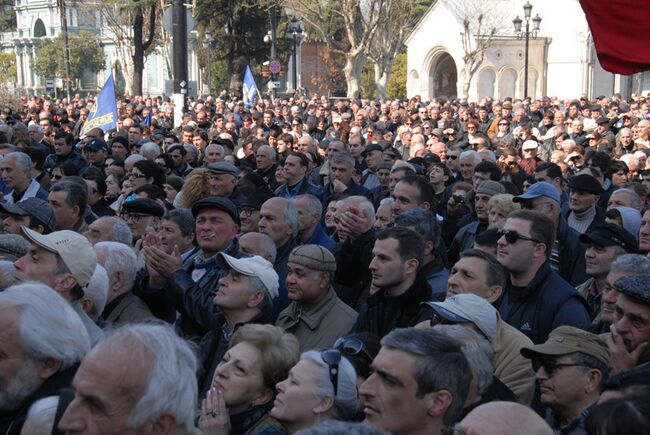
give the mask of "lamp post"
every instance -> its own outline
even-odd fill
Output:
[[[525,38],[525,64],[524,87],[524,98],[527,98],[528,90],[528,79],[529,57],[529,40],[532,36],[533,39],[537,37],[542,19],[538,14],[531,20],[531,14],[533,6],[528,2],[523,6],[524,12],[524,21],[518,16],[512,21],[514,26],[517,39]],[[525,20],[525,31],[522,33],[522,24]],[[534,22],[532,32],[530,29],[530,21]]]
[[[211,47],[213,40],[210,32],[206,30],[204,34],[203,45],[207,52],[207,94],[210,95],[211,89]]]
[[[293,39],[293,60],[292,64],[293,70],[293,86],[294,92],[298,89],[297,62],[297,48],[299,40],[303,33],[304,29],[302,21],[298,18],[294,16],[291,19],[287,27],[286,33],[292,35]]]

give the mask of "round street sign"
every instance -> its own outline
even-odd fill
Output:
[[[274,59],[270,61],[269,66],[269,71],[274,74],[278,74],[282,71],[282,66],[279,60],[275,59]]]

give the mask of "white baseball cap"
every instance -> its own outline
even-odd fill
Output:
[[[534,149],[538,148],[539,145],[538,142],[537,142],[533,140],[528,140],[524,142],[522,146],[522,150],[530,149]]]
[[[88,240],[82,235],[76,232],[68,230],[56,231],[46,235],[40,234],[22,225],[21,229],[26,238],[31,242],[46,250],[59,255],[71,273],[75,276],[80,287],[85,287],[89,282],[95,270],[97,263],[97,258],[94,249]]]
[[[427,302],[439,316],[455,323],[474,323],[490,342],[496,341],[497,317],[497,310],[485,299],[472,293],[462,293],[447,298],[442,302]]]
[[[267,260],[260,256],[256,256],[241,258],[236,258],[223,253],[219,253],[217,259],[217,265],[222,268],[232,269],[243,275],[256,277],[260,279],[264,285],[271,299],[275,299],[279,294],[279,277],[277,273],[273,268],[273,264]]]

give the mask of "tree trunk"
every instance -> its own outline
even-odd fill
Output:
[[[469,97],[469,93],[472,75],[469,71],[467,67],[461,71],[462,98],[464,99],[468,99]]]
[[[346,54],[346,62],[343,71],[345,75],[347,87],[347,98],[358,98],[360,94],[360,77],[366,58],[362,53],[353,53],[355,52]]]
[[[387,99],[387,87],[392,71],[392,62],[385,62],[385,65],[381,66],[379,62],[375,63],[374,72],[375,72],[376,92],[376,97],[383,100]]]

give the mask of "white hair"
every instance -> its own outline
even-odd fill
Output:
[[[129,290],[133,288],[136,278],[138,264],[137,257],[131,248],[122,243],[110,241],[103,241],[94,245],[94,249],[97,254],[104,253],[106,258],[103,265],[110,277],[119,272],[123,272],[124,276],[124,280]]]
[[[0,290],[11,286],[14,282],[15,274],[16,270],[13,262],[6,260],[0,260]]]
[[[194,433],[194,414],[198,406],[197,401],[198,391],[196,375],[197,367],[197,359],[189,343],[178,336],[170,326],[160,323],[158,324],[140,324],[128,325],[118,328],[97,344],[93,352],[105,349],[119,357],[128,358],[120,363],[127,364],[138,362],[151,368],[144,393],[131,410],[129,420],[132,428],[140,427],[149,419],[167,412],[171,413],[175,416],[177,425],[190,433]]]
[[[353,205],[357,205],[363,213],[365,211],[370,221],[370,225],[373,226],[376,220],[375,214],[375,210],[373,205],[366,197],[360,196],[349,196],[351,197],[344,198],[338,202],[337,207],[339,209]]]
[[[479,153],[473,150],[467,150],[460,153],[459,160],[461,160],[466,158],[470,158],[474,160],[474,166],[478,165],[482,160],[482,159]]]
[[[134,164],[138,161],[143,160],[145,160],[145,157],[140,154],[130,154],[125,160],[125,166],[127,166],[129,164]]]
[[[52,358],[60,361],[64,369],[80,361],[90,348],[90,340],[86,329],[79,316],[68,303],[53,289],[43,284],[34,282],[29,282],[13,286],[0,293],[0,307],[13,307],[20,310],[20,317],[18,321],[19,341],[23,351],[27,356],[36,359]]]
[[[394,203],[394,199],[390,197],[385,197],[387,198],[384,198],[380,201],[379,206],[389,206],[393,204]]]
[[[320,351],[312,350],[301,353],[300,360],[308,360],[314,363],[318,368],[318,372],[310,376],[316,385],[314,392],[317,397],[332,397],[334,400],[334,418],[338,419],[347,420],[354,416],[357,408],[357,375],[355,370],[351,363],[342,354],[338,367],[337,391],[334,395],[334,387],[330,378],[330,369],[327,363],[324,362]]]
[[[161,154],[161,150],[159,146],[153,142],[146,142],[141,146],[140,150],[140,154],[147,159],[152,161],[156,159]]]
[[[15,168],[21,172],[27,174],[31,180],[32,162],[30,157],[25,153],[21,151],[14,151],[9,153],[4,156],[4,160],[13,159]]]
[[[92,311],[88,314],[92,319],[96,319],[103,311],[107,301],[109,286],[109,278],[106,269],[99,264],[97,264],[94,272],[88,284],[84,289],[84,299],[90,300],[93,304]]]
[[[33,403],[29,409],[26,420],[21,430],[21,435],[38,435],[51,433],[54,426],[59,400],[59,396],[48,396]]]
[[[99,218],[96,222],[105,220],[112,222],[111,230],[108,235],[108,240],[121,243],[131,248],[132,244],[133,236],[131,230],[125,222],[125,221],[117,217],[113,216],[104,216]]]
[[[496,162],[496,156],[494,152],[488,149],[484,149],[478,152],[481,157],[485,159],[494,163]]]

